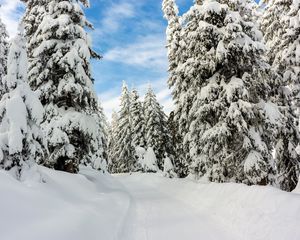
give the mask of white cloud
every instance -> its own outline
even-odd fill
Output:
[[[1,4],[0,12],[0,16],[2,20],[7,27],[7,30],[10,36],[11,37],[15,36],[17,32],[19,22],[22,16],[24,9],[23,5],[20,0],[0,0],[0,6]]]
[[[135,12],[134,5],[130,3],[126,2],[122,2],[120,3],[115,3],[111,4],[102,18],[100,26],[96,28],[94,33],[93,34],[97,36],[102,35],[105,33],[112,33],[118,31],[124,20],[127,19],[131,18],[135,16]]]
[[[124,47],[117,47],[110,50],[104,55],[104,59],[109,61],[118,62],[126,64],[131,65],[148,68],[152,68],[154,70],[162,71],[166,71],[167,67],[167,58],[165,46],[165,37],[160,35],[150,35],[145,37],[140,37],[135,43],[128,45]]]

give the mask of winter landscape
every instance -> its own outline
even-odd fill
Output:
[[[300,1],[296,0],[183,0],[0,0],[0,240],[200,240],[300,240],[300,235],[300,48]]]

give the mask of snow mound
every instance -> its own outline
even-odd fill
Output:
[[[131,191],[130,194],[138,197],[137,207],[140,205],[140,211],[147,211],[148,235],[146,239],[154,240],[167,239],[183,239],[192,240],[196,239],[237,240],[300,240],[300,194],[284,192],[272,187],[254,186],[250,187],[242,184],[236,184],[232,183],[226,184],[205,183],[192,181],[187,179],[171,179],[165,178],[156,174],[139,174],[137,173],[130,176],[119,176],[121,182]],[[152,197],[153,201],[150,202],[146,195]],[[135,224],[136,231],[140,231]],[[143,221],[141,218],[137,221]]]
[[[81,169],[81,174],[76,175],[55,171],[41,167],[38,167],[44,181],[44,184],[37,181],[28,179],[24,182],[18,181],[5,171],[0,171],[0,190],[1,194],[0,203],[0,225],[1,239],[10,240],[55,240],[96,240],[103,239],[108,240],[119,239],[122,234],[124,222],[127,216],[128,209],[131,204],[130,198],[121,185],[108,175],[103,175],[96,171],[86,168]]]

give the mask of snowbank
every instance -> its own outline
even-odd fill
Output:
[[[195,209],[195,214],[200,213],[213,219],[216,224],[221,226],[232,234],[232,239],[257,240],[300,240],[300,194],[284,192],[271,187],[249,186],[238,184],[225,184],[203,183],[195,182],[185,179],[170,179],[164,178],[156,174],[135,174],[129,177],[131,182],[141,182],[146,186],[182,203],[182,206],[191,206]],[[179,208],[173,211],[180,211]],[[221,235],[219,239],[224,239]]]
[[[100,240],[121,239],[123,223],[127,216],[127,211],[130,206],[130,198],[121,185],[109,176],[102,175],[93,170],[86,169],[82,169],[80,175],[73,175],[55,171],[40,167],[40,170],[45,183],[39,183],[28,180],[22,183],[16,180],[4,171],[0,171],[0,190],[1,194],[0,201],[0,225],[1,239],[6,240],[96,240]]]
[[[24,182],[19,182],[4,171],[0,171],[0,224],[1,240],[147,240],[179,239],[194,240],[200,239],[229,240],[300,240],[300,194],[284,192],[271,187],[248,186],[236,184],[223,184],[201,183],[186,179],[168,179],[159,174],[122,174],[112,177],[84,167],[77,176],[40,167],[38,168],[45,183],[41,183],[29,178]]]

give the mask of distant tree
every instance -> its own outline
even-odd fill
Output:
[[[181,137],[179,133],[178,126],[177,122],[175,120],[175,116],[174,112],[171,112],[168,119],[168,128],[170,136],[170,148],[168,152],[170,153],[171,160],[174,165],[174,169],[178,176],[182,178],[187,176],[188,174],[188,165],[186,160],[184,157],[183,149],[182,145],[182,141]]]
[[[92,26],[86,19],[81,4],[85,7],[89,6],[88,1],[84,0],[76,1],[68,0],[64,1],[52,0],[48,0],[44,2],[27,0],[27,11],[24,19],[27,36],[31,36],[28,49],[30,61],[29,72],[29,82],[32,89],[38,92],[41,101],[45,109],[46,113],[42,126],[47,137],[48,147],[50,154],[47,165],[52,166],[56,169],[76,173],[80,163],[89,164],[99,157],[100,142],[98,138],[101,130],[99,115],[97,114],[98,110],[98,100],[93,88],[93,80],[91,76],[90,65],[90,58],[100,58],[91,48],[91,42],[84,28],[92,28]]]
[[[133,138],[132,129],[132,119],[130,105],[131,107],[131,97],[127,86],[124,82],[122,89],[121,102],[121,109],[119,113],[119,117],[116,138],[115,157],[114,157],[117,164],[116,168],[116,172],[121,173],[134,171],[136,165],[134,148],[132,142]]]
[[[33,165],[35,161],[38,162],[42,162],[45,156],[45,146],[43,141],[44,137],[40,128],[40,124],[43,118],[44,111],[43,107],[38,98],[31,90],[27,82],[27,71],[28,69],[26,48],[25,46],[26,42],[21,30],[17,37],[13,39],[11,45],[8,56],[8,66],[7,75],[3,80],[4,87],[6,92],[2,98],[0,104],[0,166],[5,169],[14,171],[17,178],[21,177],[24,169],[27,169]]]
[[[164,159],[168,153],[168,147],[170,143],[169,135],[167,125],[167,119],[166,115],[163,110],[162,107],[157,100],[155,94],[150,86],[145,96],[144,107],[145,114],[146,130],[146,138],[147,148],[152,148],[155,152],[158,163],[159,168],[163,171]]]
[[[110,173],[116,173],[117,171],[117,160],[116,156],[117,140],[118,129],[119,121],[119,117],[117,112],[113,112],[112,114],[112,118],[108,133],[109,137],[108,138],[108,169]]]
[[[140,100],[138,93],[136,89],[134,89],[131,94],[131,102],[130,109],[132,121],[132,143],[134,148],[137,147],[141,147],[145,148],[146,143],[145,138],[145,127],[144,111],[142,102]]]

